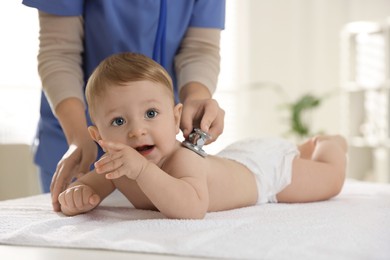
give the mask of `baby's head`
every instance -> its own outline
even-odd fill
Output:
[[[133,148],[149,160],[159,165],[177,146],[176,136],[179,132],[182,104],[175,105],[171,79],[166,71],[158,64],[148,57],[139,54],[127,53],[113,55],[102,61],[92,74],[87,84],[86,91],[86,96],[93,125],[88,128],[92,139],[96,141],[105,140],[125,144]]]
[[[94,111],[99,103],[99,98],[103,97],[107,90],[111,88],[120,86],[130,82],[145,81],[150,81],[165,86],[172,96],[172,103],[174,106],[174,97],[172,80],[170,76],[162,66],[151,59],[141,54],[131,53],[118,53],[120,54],[115,54],[107,58],[100,63],[91,75],[88,81],[86,89],[86,98],[91,116],[93,118]]]

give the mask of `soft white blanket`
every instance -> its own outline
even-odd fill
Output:
[[[90,213],[73,217],[66,217],[51,210],[50,198],[48,194],[0,202],[0,244],[54,247],[87,248],[168,254],[187,256],[252,259],[390,259],[390,185],[359,182],[349,180],[340,195],[330,201],[304,204],[269,204],[207,214],[205,220],[174,220],[166,219],[157,212],[132,209],[120,193],[114,193],[100,206]]]

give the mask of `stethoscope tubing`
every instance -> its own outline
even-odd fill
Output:
[[[165,45],[166,37],[166,29],[167,9],[167,5],[166,0],[161,0],[160,3],[160,8],[158,25],[155,42],[154,43],[153,55],[153,59],[164,67],[166,68],[166,43]]]
[[[156,34],[153,51],[153,60],[157,62],[165,68],[167,69],[166,52],[166,38],[167,16],[167,0],[161,0],[160,3],[160,10],[159,15],[158,26]],[[174,86],[174,90],[175,102],[179,102],[178,95],[178,91],[177,86]]]

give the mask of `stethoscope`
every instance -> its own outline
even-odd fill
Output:
[[[157,31],[154,44],[153,53],[153,57],[152,55],[153,60],[157,62],[163,66],[165,68],[167,68],[166,53],[166,37],[167,15],[167,0],[160,0],[160,8],[158,24]],[[175,101],[178,102],[178,91],[177,86],[174,86],[174,91]]]
[[[153,51],[153,59],[164,67],[166,68],[166,51],[165,47],[166,35],[166,29],[167,9],[167,5],[166,0],[161,0],[160,3],[160,11],[159,16],[158,25]]]

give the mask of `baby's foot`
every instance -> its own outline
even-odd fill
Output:
[[[304,159],[311,159],[316,144],[315,137],[308,139],[307,141],[302,144],[298,146],[298,148],[300,152],[300,157]]]
[[[348,145],[346,140],[343,136],[339,135],[324,135],[322,136],[316,136],[313,138],[315,143],[323,141],[332,141],[338,144],[346,154],[348,150]]]

